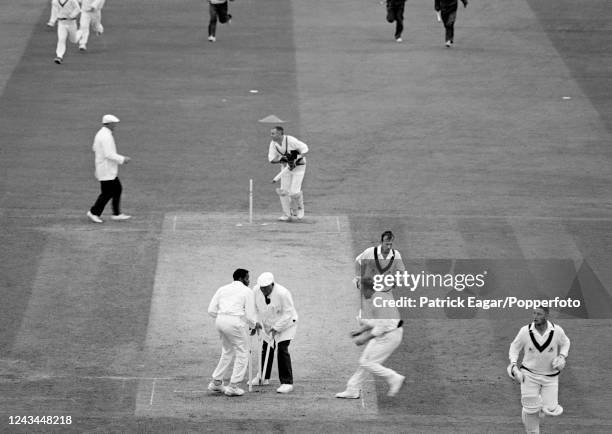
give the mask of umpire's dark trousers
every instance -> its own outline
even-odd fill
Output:
[[[122,190],[122,186],[118,177],[114,179],[106,181],[100,181],[101,189],[101,193],[98,197],[95,203],[90,210],[91,213],[97,216],[101,216],[108,201],[111,200],[113,215],[120,215],[120,201]]]
[[[287,340],[277,343],[278,352],[277,357],[278,365],[279,379],[281,384],[293,384],[293,380],[291,358],[288,349],[291,340]],[[268,367],[267,365],[264,378],[269,379],[271,375],[275,350],[274,347],[270,347],[270,353],[268,359]],[[265,357],[268,345],[266,341],[264,341],[262,347],[262,369],[265,362]]]
[[[216,29],[217,21],[223,24],[228,22],[231,16],[228,12],[228,2],[218,4],[209,4],[209,12],[210,18],[208,28],[208,32],[209,36],[216,36]]]
[[[393,23],[395,21],[396,25],[395,34],[395,39],[400,38],[402,34],[404,27],[403,25],[405,0],[387,0],[386,6],[387,8],[387,16],[386,18],[389,23]]]

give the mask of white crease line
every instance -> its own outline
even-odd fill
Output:
[[[183,377],[159,377],[137,376],[50,376],[46,378],[68,378],[91,379],[96,379],[119,380],[123,381],[130,380],[151,380],[156,381],[160,380],[165,381],[170,381],[183,380]]]
[[[362,408],[366,408],[365,400],[363,390],[361,393],[361,400]]]
[[[172,229],[174,233],[176,231],[177,215],[174,215],[173,220],[173,229]]]
[[[340,220],[338,216],[336,216],[336,220],[338,232],[341,233],[341,231]]]
[[[153,402],[155,391],[156,380],[153,380],[152,387],[152,389],[150,399],[150,406],[154,405],[153,404]]]
[[[225,228],[218,227],[220,228],[212,228],[208,229],[196,228],[191,229],[187,228],[178,229],[176,232],[187,233],[194,233],[198,234],[200,233],[219,232],[223,230],[229,230],[229,227]],[[296,234],[319,235],[339,235],[339,230],[321,231],[312,231],[304,230],[302,231],[298,231],[290,232]],[[255,230],[259,229],[262,225],[256,225],[242,224],[242,226],[237,226],[237,228],[244,229],[251,229]],[[288,231],[272,230],[267,232],[271,234],[282,234],[291,233]],[[271,227],[271,225],[267,225],[263,227]],[[159,236],[163,238],[163,234]],[[236,229],[236,226],[231,227]]]

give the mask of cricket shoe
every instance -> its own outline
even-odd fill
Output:
[[[405,380],[405,376],[400,375],[402,374],[397,374],[394,379],[393,378],[390,382],[390,387],[387,396],[392,397],[396,395],[398,393],[402,386]]]
[[[214,381],[211,381],[208,386],[207,388],[209,391],[223,393],[225,392],[225,388],[222,383],[216,385]]]
[[[298,208],[296,218],[299,220],[303,219],[305,214],[304,208]]]
[[[452,43],[449,39],[447,42],[446,40],[445,46],[448,48],[450,48],[452,44]]]
[[[260,385],[260,380],[261,378],[259,374],[257,374],[255,378],[254,378],[249,382],[248,383],[249,385],[253,385],[255,386]],[[270,380],[268,379],[264,379],[262,385],[268,385],[270,384]]]
[[[400,37],[398,37],[397,39],[396,37],[396,42],[399,43],[400,43],[404,40]]]
[[[124,221],[130,219],[131,217],[132,216],[128,215],[122,213],[118,215],[112,215],[111,218],[112,220],[117,221]]]
[[[61,57],[56,57],[54,60],[55,63],[58,64],[62,64],[63,60],[63,58]]]
[[[85,45],[81,45],[80,47],[79,45],[79,51],[84,52],[88,49],[86,47]]]
[[[95,215],[89,211],[88,211],[86,215],[92,222],[97,223],[103,223],[103,221],[99,216]]]
[[[277,393],[281,393],[284,394],[289,393],[293,391],[293,385],[291,384],[283,384],[277,389]]]
[[[278,218],[279,221],[284,221],[286,222],[291,220],[291,217],[286,215],[283,215]]]
[[[216,41],[216,37],[211,35],[209,36],[208,37],[208,41],[210,42],[214,42]]]
[[[232,385],[225,387],[223,393],[227,396],[240,396],[244,395],[245,391],[237,386],[230,386]]]
[[[358,391],[356,392],[348,390],[344,391],[336,394],[335,396],[336,398],[349,399],[359,399],[360,397],[360,392]]]

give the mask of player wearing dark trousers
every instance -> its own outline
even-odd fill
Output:
[[[390,23],[396,22],[395,33],[394,37],[397,42],[402,42],[402,38],[401,38],[404,26],[403,25],[404,14],[405,0],[387,0],[386,6],[387,10],[387,15],[386,20]]]
[[[262,346],[261,363],[260,368],[265,368],[265,372],[258,373],[251,384],[258,384],[261,380],[265,386],[270,377],[275,349],[277,352],[279,380],[281,384],[277,391],[279,393],[289,393],[293,391],[293,384],[292,363],[288,348],[291,341],[295,336],[297,327],[298,315],[293,303],[293,299],[288,289],[274,281],[274,275],[269,272],[264,272],[257,278],[257,284],[253,289],[255,296],[255,306],[258,319],[255,330],[263,329],[264,335]],[[269,348],[268,361],[266,365],[266,353]],[[276,348],[271,343],[276,341]]]
[[[100,181],[101,189],[101,193],[94,204],[89,211],[94,215],[99,217],[102,213],[107,203],[111,200],[112,210],[113,216],[117,216],[120,215],[120,201],[122,190],[122,186],[118,177],[108,181]]]
[[[276,346],[278,350],[277,359],[277,367],[281,384],[293,384],[293,379],[291,357],[288,348],[291,340],[285,340],[287,341],[278,342]],[[268,358],[268,367],[267,365],[264,379],[269,380],[270,379],[273,363],[275,348],[270,346],[270,352]],[[266,341],[264,341],[262,347],[262,369],[265,362],[265,357],[268,345]]]
[[[445,29],[445,45],[450,48],[454,41],[454,24],[455,24],[458,6],[458,0],[435,0],[434,7],[436,11],[440,11],[441,18]],[[466,8],[468,4],[468,0],[461,0]]]
[[[212,42],[216,41],[216,31],[217,21],[223,24],[227,23],[232,19],[232,15],[228,13],[228,0],[209,0],[209,16],[210,16],[208,28],[208,40]]]

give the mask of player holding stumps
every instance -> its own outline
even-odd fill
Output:
[[[510,364],[507,369],[509,376],[520,383],[521,390],[522,420],[527,433],[539,433],[540,418],[547,416],[557,416],[562,414],[563,409],[558,402],[558,382],[560,372],[565,366],[570,346],[570,341],[561,327],[548,321],[549,311],[548,307],[540,307],[533,310],[533,322],[521,328],[510,346],[509,353]],[[523,352],[522,364],[518,365],[519,353]]]
[[[301,220],[305,215],[303,193],[301,189],[306,167],[306,159],[304,156],[309,150],[308,146],[304,143],[292,136],[284,134],[284,128],[281,126],[276,126],[271,131],[271,141],[269,146],[268,159],[271,164],[281,164],[282,168],[288,167],[290,169],[281,176],[280,183],[280,188],[275,189],[279,196],[283,213],[279,220],[284,221],[290,221],[294,218]]]
[[[233,282],[218,289],[215,293],[208,307],[208,314],[215,319],[215,326],[222,341],[222,352],[218,363],[212,375],[212,380],[208,386],[208,390],[223,393],[228,396],[240,396],[244,394],[244,390],[239,387],[244,378],[247,371],[249,361],[248,338],[248,328],[255,326],[256,320],[253,292],[249,287],[249,271],[244,269],[236,269],[233,274]],[[231,371],[231,377],[229,386],[223,386],[223,380]]]

